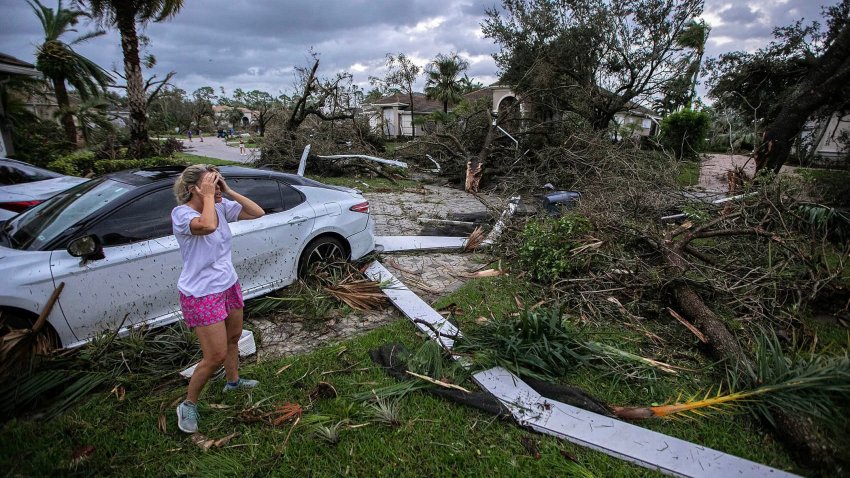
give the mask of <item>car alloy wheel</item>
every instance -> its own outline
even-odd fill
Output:
[[[299,278],[305,278],[316,263],[330,263],[347,259],[347,253],[345,248],[339,240],[333,237],[325,236],[314,240],[306,246],[299,259],[298,272]]]

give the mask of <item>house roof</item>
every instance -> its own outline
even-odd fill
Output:
[[[212,106],[212,108],[215,113],[220,113],[235,108],[233,107],[220,105],[216,105]],[[254,113],[253,111],[247,108],[239,107],[234,107],[237,109],[243,113]]]
[[[661,118],[658,114],[651,110],[634,102],[628,101],[624,107],[628,109],[628,112],[634,115],[650,117],[657,118]]]
[[[16,75],[39,76],[40,74],[33,64],[28,63],[6,54],[0,52],[0,73]]]
[[[400,93],[396,93],[382,97],[367,104],[372,106],[381,108],[386,107],[396,107],[408,108],[410,101],[408,95]],[[428,99],[426,95],[422,93],[415,92],[413,96],[414,110],[418,113],[425,113],[442,110],[443,106],[442,102],[435,100]]]

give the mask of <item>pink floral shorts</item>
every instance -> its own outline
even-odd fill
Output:
[[[210,325],[224,321],[231,309],[244,308],[244,302],[240,284],[237,280],[235,284],[223,292],[206,295],[201,297],[187,296],[181,292],[179,293],[181,309],[187,326],[191,328]]]

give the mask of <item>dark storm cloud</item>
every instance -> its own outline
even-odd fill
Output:
[[[734,6],[720,12],[721,19],[726,23],[750,23],[756,20],[758,16],[758,14],[748,6],[744,5]]]
[[[169,22],[148,25],[144,32],[151,40],[148,52],[156,56],[157,66],[145,75],[157,74],[161,79],[168,71],[177,71],[174,84],[190,92],[200,86],[224,87],[231,94],[234,88],[261,89],[272,92],[292,91],[293,67],[309,65],[311,50],[319,54],[321,75],[330,76],[339,71],[350,71],[359,85],[368,88],[368,76],[383,76],[385,54],[403,52],[422,65],[439,53],[458,52],[470,61],[469,75],[486,84],[496,80],[498,71],[490,55],[498,49],[491,40],[480,36],[480,25],[488,8],[499,8],[495,0],[407,0],[403,1],[335,0],[288,1],[206,0],[185,2],[182,11]],[[791,24],[799,18],[820,19],[820,2],[816,0],[765,0],[746,2],[727,0],[706,0],[706,14],[720,23],[713,27],[708,48],[708,57],[734,49],[752,49],[766,45],[775,26]],[[1,0],[3,13],[0,17],[0,51],[34,63],[35,46],[42,37],[41,27],[28,5],[22,0]],[[75,48],[104,67],[123,69],[118,35],[114,31]],[[54,7],[54,0],[43,0],[47,6]],[[81,24],[80,32],[91,29]]]
[[[772,33],[776,27],[790,25],[803,18],[805,25],[817,20],[823,25],[821,13],[822,6],[834,3],[826,0],[766,0],[745,2],[724,0],[707,0],[705,9],[707,21],[712,27],[706,52],[708,57],[716,57],[725,52],[738,50],[743,51],[752,51],[767,46],[774,38]]]

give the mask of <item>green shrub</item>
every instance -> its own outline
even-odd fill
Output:
[[[10,157],[23,161],[28,162],[37,166],[44,167],[61,156],[74,149],[74,145],[68,142],[61,127],[53,121],[35,119],[31,122],[16,126],[13,131],[14,154]]]
[[[95,162],[93,169],[99,175],[127,169],[146,168],[163,166],[178,165],[188,165],[185,161],[176,158],[162,157],[148,157],[150,158],[136,159],[100,160]]]
[[[684,110],[669,115],[662,120],[660,143],[666,148],[672,151],[677,159],[694,158],[704,147],[706,136],[710,127],[710,117],[706,112],[689,110]]]
[[[62,156],[47,165],[48,169],[67,175],[78,176],[83,176],[94,171],[94,165],[96,160],[96,156],[94,152],[87,150],[78,150]]]
[[[573,253],[576,248],[582,245],[581,238],[592,229],[591,223],[586,217],[575,214],[568,214],[557,219],[529,220],[521,234],[521,244],[518,255],[521,264],[535,279],[543,281],[553,281],[579,271],[587,269],[589,265],[589,256]]]

